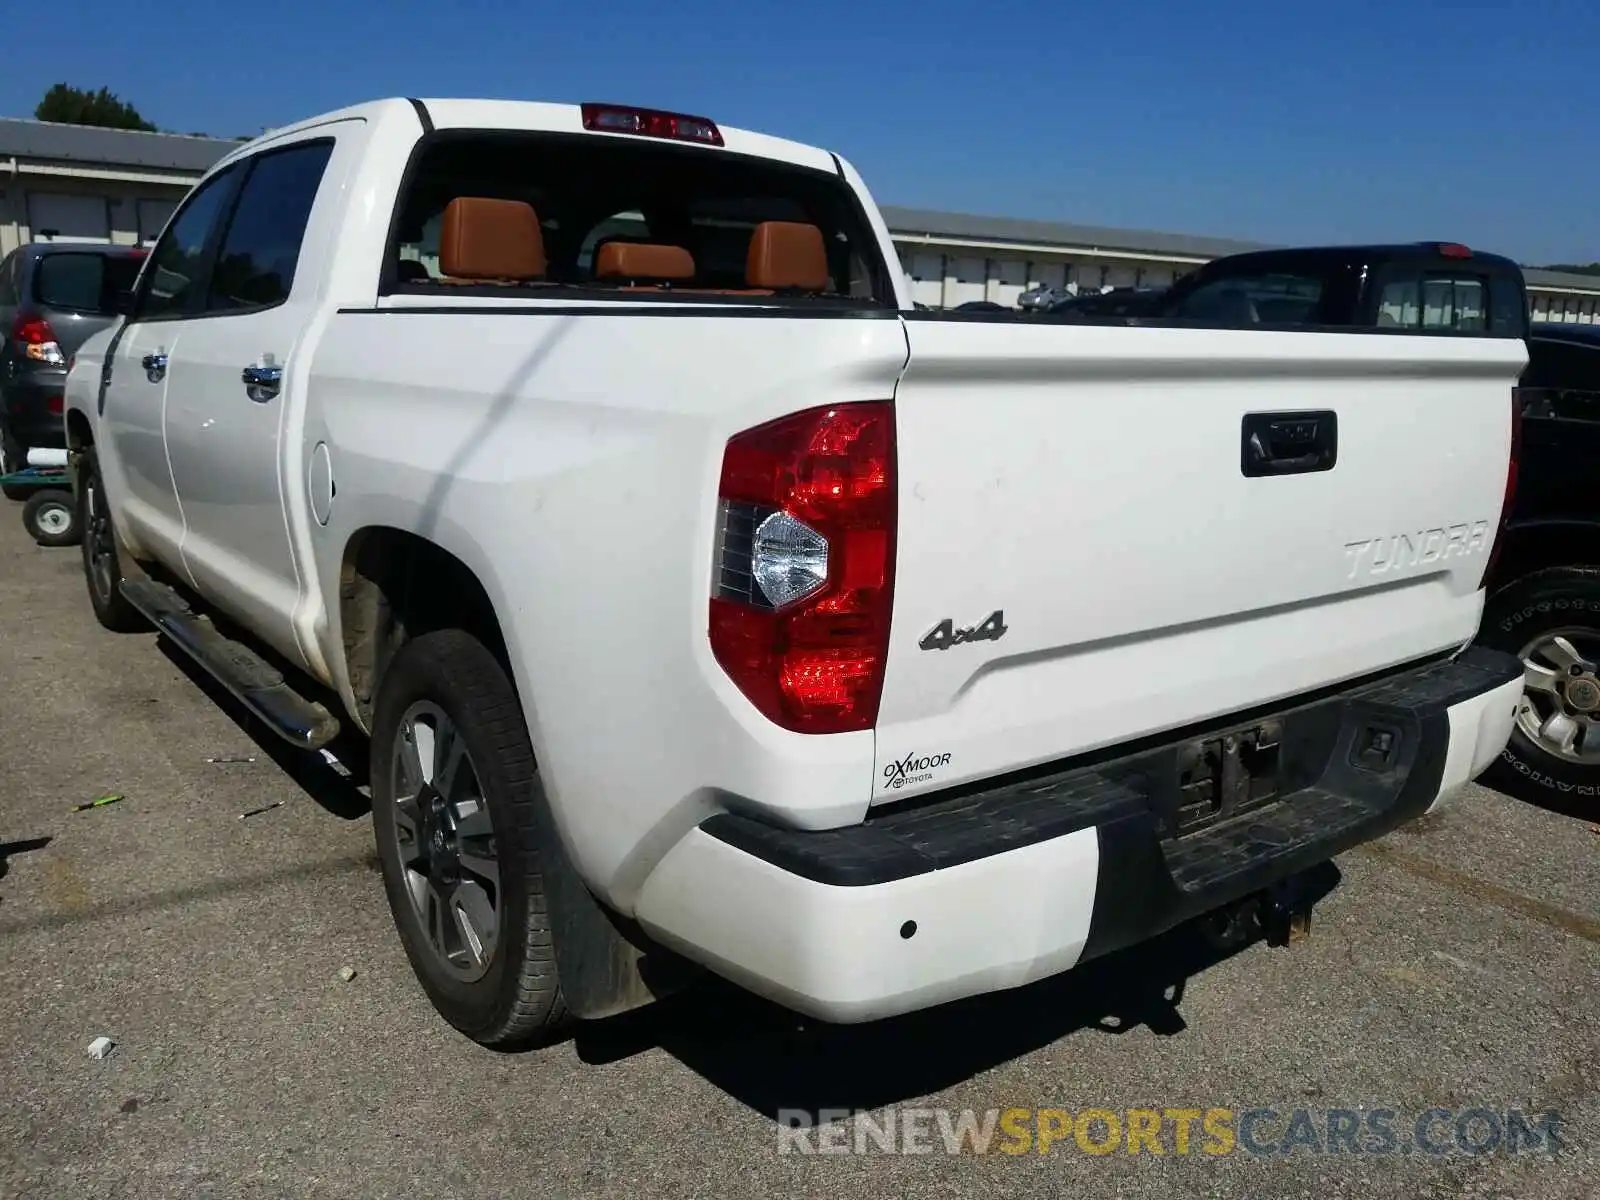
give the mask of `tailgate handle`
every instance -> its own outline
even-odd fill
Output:
[[[1337,416],[1332,410],[1253,413],[1245,414],[1242,421],[1242,473],[1248,477],[1272,476],[1332,470],[1337,460]]]

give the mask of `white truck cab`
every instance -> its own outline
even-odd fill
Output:
[[[349,731],[368,737],[374,825],[394,920],[423,987],[448,1021],[488,1045],[542,1038],[569,1013],[595,1017],[641,1004],[702,966],[816,1017],[856,1022],[1027,982],[1230,904],[1420,814],[1485,767],[1508,739],[1523,673],[1513,657],[1472,648],[1513,458],[1512,388],[1526,356],[1517,338],[1077,324],[1011,314],[924,312],[913,305],[886,226],[857,172],[833,153],[679,114],[612,106],[392,98],[302,122],[240,147],[197,184],[156,243],[122,322],[81,349],[69,378],[67,428],[83,513],[88,593],[107,628],[159,629],[293,743],[312,750]]]

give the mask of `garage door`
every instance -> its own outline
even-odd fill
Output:
[[[941,304],[943,291],[944,257],[936,253],[912,253],[907,269],[912,281],[912,297],[914,302],[936,307]]]
[[[141,244],[147,246],[153,245],[177,205],[175,201],[163,199],[140,199],[137,205],[138,232]]]
[[[1022,260],[998,260],[998,279],[991,289],[991,299],[1008,307],[1013,307],[1025,289],[1028,263]]]
[[[28,219],[32,241],[89,242],[105,243],[110,241],[108,202],[104,197],[30,191],[27,198]]]
[[[954,259],[953,282],[947,286],[946,301],[949,307],[954,307],[962,303],[986,299],[988,260],[981,257],[962,257]]]

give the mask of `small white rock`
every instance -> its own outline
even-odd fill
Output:
[[[358,972],[352,967],[346,966],[340,969],[339,974],[340,978],[345,982],[349,982],[356,978]]]
[[[89,1044],[87,1051],[90,1057],[97,1060],[102,1060],[108,1057],[113,1051],[115,1044],[110,1038],[103,1036],[98,1036]]]

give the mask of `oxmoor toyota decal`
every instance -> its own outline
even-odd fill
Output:
[[[890,764],[884,768],[885,787],[893,789],[931,780],[935,771],[950,764],[951,753],[920,755],[914,752],[903,759]]]

